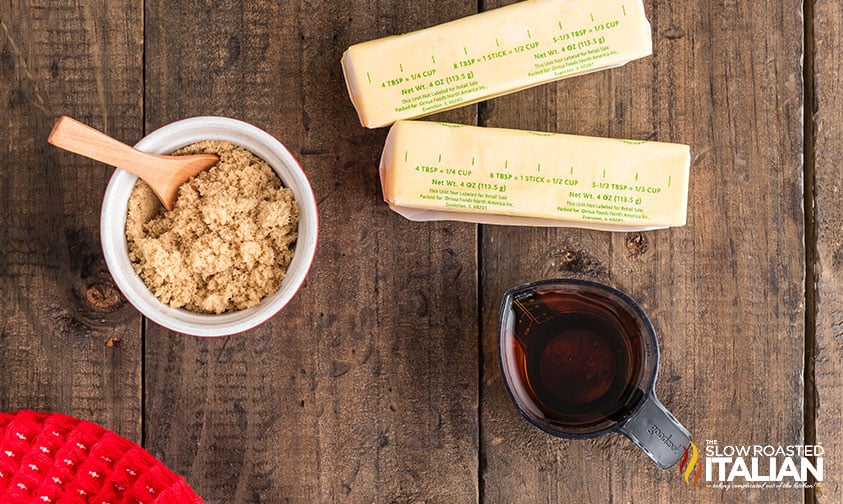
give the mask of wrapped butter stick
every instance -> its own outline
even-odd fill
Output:
[[[469,126],[421,121],[399,121],[390,128],[381,160],[380,173],[384,199],[393,210],[411,220],[452,220],[491,224],[579,227],[613,231],[635,231],[685,225],[691,149],[686,145],[655,142],[622,140]]]
[[[414,32],[353,45],[343,54],[342,65],[349,94],[363,126],[374,128],[388,125],[399,119],[415,118],[494,97],[555,80],[618,66],[652,54],[651,28],[646,18],[642,0],[528,0]]]

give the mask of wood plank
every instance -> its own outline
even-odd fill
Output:
[[[840,433],[843,429],[843,350],[840,343],[843,333],[840,322],[843,315],[843,283],[840,278],[843,267],[843,239],[840,232],[843,227],[843,206],[840,201],[841,177],[840,159],[843,152],[840,122],[843,106],[839,93],[843,72],[843,47],[839,36],[843,28],[843,7],[839,2],[820,0],[813,3],[813,16],[808,20],[813,30],[813,46],[808,60],[813,64],[813,102],[805,106],[814,119],[812,127],[813,159],[815,170],[813,183],[816,247],[814,261],[814,275],[811,281],[815,282],[816,328],[814,383],[816,407],[815,418],[816,442],[825,448],[825,480],[816,492],[816,502],[823,503],[840,502],[843,497],[843,487],[838,476],[843,468],[840,455],[843,451]]]
[[[802,194],[801,46],[800,1],[707,3],[645,2],[654,33],[654,56],[617,69],[568,80],[494,100],[481,115],[485,125],[602,136],[690,143],[693,158],[687,227],[636,234],[568,230],[486,227],[481,231],[483,358],[481,419],[482,493],[487,502],[800,502],[802,490],[728,492],[702,487],[690,488],[680,479],[677,468],[662,472],[618,434],[586,442],[555,439],[526,424],[514,409],[501,383],[496,354],[497,312],[502,294],[509,287],[540,278],[573,276],[601,280],[622,289],[641,303],[657,327],[662,353],[657,395],[690,430],[701,447],[708,438],[731,444],[800,444],[802,439],[802,371],[804,324],[804,262]],[[490,1],[489,8],[512,2]]]
[[[386,130],[370,131],[360,127],[345,90],[339,63],[342,51],[350,44],[440,22],[471,12],[466,2],[441,2],[233,2],[220,9],[167,2],[147,2],[147,124],[151,128],[185,116],[213,113],[244,119],[273,133],[299,158],[312,183],[320,209],[320,240],[316,260],[305,286],[287,308],[271,322],[245,334],[220,340],[202,340],[169,333],[154,325],[147,326],[146,445],[188,479],[207,502],[474,502],[477,498],[477,322],[476,227],[463,224],[416,224],[391,213],[381,199],[376,169]],[[441,116],[454,121],[476,122],[473,107]]]
[[[79,5],[36,0],[0,4],[0,232],[0,410],[33,409],[62,412],[97,422],[133,440],[140,441],[140,386],[141,352],[140,317],[120,295],[105,266],[99,243],[99,207],[111,170],[105,166],[53,148],[45,142],[53,123],[62,114],[70,114],[124,140],[138,139],[141,131],[142,23],[140,2],[93,0]]]

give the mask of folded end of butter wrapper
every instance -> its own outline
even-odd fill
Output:
[[[650,230],[684,225],[686,221],[690,160],[690,146],[680,144],[603,138],[419,121],[398,121],[390,128],[380,163],[380,175],[384,199],[394,211],[408,219],[416,221],[450,220],[486,224],[532,226],[573,227],[622,232]]]

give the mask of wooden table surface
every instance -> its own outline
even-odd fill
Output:
[[[843,238],[841,90],[843,8],[838,0],[644,1],[653,29],[654,55],[619,68],[549,84],[431,117],[478,125],[686,143],[692,150],[688,219],[685,227],[640,233],[408,222],[381,201],[377,166],[386,131],[360,128],[346,91],[339,62],[343,49],[354,43],[417,29],[513,2],[497,0],[335,1],[2,0],[0,4],[0,412],[27,409],[60,412],[91,420],[141,444],[189,482],[210,503],[462,503],[841,502],[843,474]],[[203,339],[172,333],[144,319],[119,293],[104,263],[99,242],[99,209],[111,169],[46,144],[50,127],[61,114],[71,115],[129,143],[171,121],[199,114],[235,117],[265,129],[286,144],[309,176],[320,208],[320,238],[315,263],[301,291],[279,315],[257,329],[229,338]],[[498,306],[505,289],[535,279],[572,276],[603,281],[626,291],[648,311],[660,336],[662,355],[657,394],[689,429],[698,445],[823,445],[824,479],[820,488],[717,489],[685,484],[676,467],[662,472],[620,434],[587,441],[556,440],[521,419],[503,388],[495,347]]]

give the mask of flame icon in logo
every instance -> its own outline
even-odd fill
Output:
[[[702,474],[702,465],[698,464],[699,454],[698,450],[695,444],[691,441],[689,443],[689,447],[684,447],[684,455],[680,464],[679,470],[687,485],[697,485]],[[693,479],[693,483],[691,480],[691,476],[694,472],[696,469],[696,474]]]

